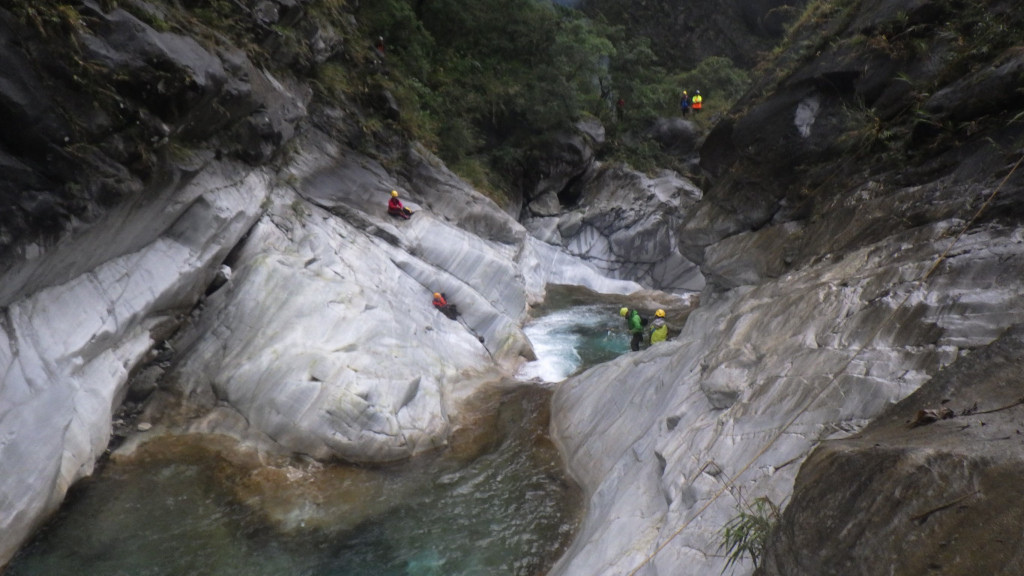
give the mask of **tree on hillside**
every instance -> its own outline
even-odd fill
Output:
[[[511,172],[524,151],[570,126],[601,97],[598,80],[603,60],[616,52],[611,42],[580,12],[541,0],[381,0],[360,9],[359,16],[371,34],[385,36],[389,43],[388,66],[401,70],[400,81],[414,87],[414,102],[403,102],[403,106],[429,118],[437,137],[437,148],[442,157],[453,164],[467,157],[488,156],[490,164]],[[513,181],[519,174],[503,174]]]

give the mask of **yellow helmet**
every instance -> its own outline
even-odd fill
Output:
[[[441,296],[441,294],[437,292],[436,291],[433,295],[434,298],[440,298]]]
[[[664,310],[663,309],[659,309],[655,312],[655,316],[660,318],[664,318],[666,314]]]
[[[628,313],[628,308],[624,307],[620,309],[620,316],[621,316],[625,317]]]
[[[393,197],[397,197],[398,196],[398,192],[396,190],[392,190],[391,192],[391,196]]]

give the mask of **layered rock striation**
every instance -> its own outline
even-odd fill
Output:
[[[793,498],[773,536],[764,563],[766,574],[921,574],[931,572],[947,574],[1017,574],[1024,566],[1013,527],[1021,524],[1020,479],[1022,474],[1020,418],[1024,407],[1021,394],[1022,328],[1018,324],[989,344],[947,366],[913,394],[891,408],[853,437],[821,443],[809,458],[795,484]]]
[[[627,295],[642,288],[701,293],[701,303],[673,340],[592,369],[556,387],[552,430],[589,501],[578,536],[552,574],[710,574],[725,568],[721,528],[753,499],[764,496],[787,508],[762,568],[772,573],[843,573],[867,554],[853,544],[903,536],[927,541],[938,565],[958,571],[958,533],[945,512],[967,510],[1004,522],[999,489],[1012,484],[1022,453],[1009,430],[1024,311],[1020,96],[1013,87],[1021,66],[1014,4],[995,1],[965,12],[946,2],[884,2],[832,12],[817,4],[775,66],[700,148],[705,190],[673,173],[652,177],[595,162],[585,138],[570,138],[523,207],[524,225],[466,184],[420,147],[400,145],[386,164],[354,150],[349,111],[321,110],[310,119],[309,91],[295,79],[276,78],[239,54],[150,26],[160,19],[84,2],[82,28],[71,28],[92,60],[135,71],[95,99],[76,95],[71,68],[34,66],[54,53],[41,36],[0,8],[0,91],[7,130],[0,141],[0,163],[11,169],[0,190],[13,208],[0,216],[3,268],[0,274],[0,534],[1,565],[59,505],[70,485],[91,472],[111,440],[111,420],[124,399],[156,391],[142,416],[158,424],[146,434],[188,432],[225,435],[268,452],[373,463],[396,461],[445,445],[464,422],[466,398],[504,377],[532,352],[520,325],[550,283],[575,284],[598,293]],[[981,547],[995,573],[1015,573],[1019,533]],[[962,415],[905,430],[908,415],[949,398]],[[433,291],[445,291],[464,314],[448,321],[428,305]],[[393,188],[416,213],[410,221],[392,220],[383,209]],[[923,560],[890,549],[877,566],[918,568]],[[990,433],[965,417],[1005,405]],[[865,501],[908,486],[905,501],[882,500],[874,521]],[[943,472],[921,479],[921,460],[942,464]],[[962,385],[974,377],[989,383],[967,394]],[[733,573],[751,573],[755,563],[743,558]],[[998,440],[998,455],[972,445]],[[824,542],[810,535],[838,531],[842,537]],[[988,31],[985,44],[963,31]],[[864,489],[863,470],[879,470]]]
[[[932,509],[978,513],[997,526],[1014,520],[997,508],[1005,495],[981,468],[991,461],[999,478],[1011,478],[1024,455],[1010,433],[997,461],[970,454],[970,443],[946,445],[944,436],[915,429],[906,438],[882,442],[864,427],[882,414],[892,435],[918,410],[941,408],[937,395],[907,396],[994,346],[998,366],[1019,353],[1018,327],[1024,317],[1022,198],[1020,103],[1013,90],[977,90],[1015,77],[1021,22],[1008,2],[990,2],[964,13],[943,2],[814,8],[805,15],[815,28],[799,28],[758,85],[709,135],[700,151],[710,186],[678,231],[681,255],[698,264],[708,286],[678,339],[597,368],[563,383],[554,397],[553,427],[590,502],[580,534],[553,574],[715,574],[727,567],[722,528],[761,497],[787,508],[762,568],[773,574],[975,573],[982,564],[1001,574],[1017,573],[1020,533],[1002,534],[1003,541],[970,539]],[[1017,383],[1009,370],[999,370],[1004,388],[977,388],[978,407],[1011,405]],[[750,574],[756,565],[748,555],[730,568],[734,574]],[[999,14],[1006,27],[986,28],[993,14]],[[922,553],[897,549],[909,539]],[[985,37],[964,35],[968,29],[987,30]],[[973,396],[952,408],[973,407]],[[931,475],[920,466],[941,466]]]

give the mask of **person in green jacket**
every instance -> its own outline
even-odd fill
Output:
[[[650,342],[652,345],[659,342],[665,341],[667,337],[668,326],[665,320],[665,311],[662,309],[658,309],[655,313],[655,318],[651,323]]]
[[[631,334],[631,338],[630,347],[632,351],[639,351],[641,341],[643,337],[643,330],[644,323],[638,311],[624,307],[620,309],[620,314],[626,321],[628,330]]]

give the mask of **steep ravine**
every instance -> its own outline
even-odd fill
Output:
[[[994,574],[1020,574],[1020,531],[966,541],[945,513],[971,514],[970,527],[1013,520],[1000,505],[1019,474],[1022,444],[1014,440],[1024,302],[1024,220],[1020,78],[1022,50],[999,35],[980,50],[976,33],[988,19],[957,29],[957,3],[890,1],[815,14],[754,91],[714,127],[701,150],[702,186],[674,174],[653,178],[594,164],[593,206],[547,206],[541,221],[525,227],[415,144],[396,146],[383,162],[350,147],[345,110],[308,111],[306,86],[260,70],[235,51],[208,49],[173,32],[158,32],[133,16],[89,2],[88,49],[138,67],[140,82],[168,69],[193,80],[168,87],[175,115],[161,120],[139,99],[126,98],[124,116],[108,116],[71,90],[49,93],[68,77],[35,66],[24,55],[46,43],[1,8],[3,112],[22,131],[4,139],[1,160],[12,170],[1,191],[19,206],[6,216],[0,292],[0,468],[0,519],[0,566],[60,504],[70,485],[91,472],[111,439],[111,420],[125,398],[158,390],[143,418],[165,417],[188,432],[226,434],[269,451],[374,463],[405,459],[446,444],[472,424],[465,401],[531,355],[520,326],[549,283],[574,284],[645,307],[659,303],[658,287],[702,289],[700,302],[672,341],[596,367],[557,386],[552,406],[552,432],[587,497],[586,516],[574,542],[552,575],[715,574],[722,572],[721,528],[744,505],[763,495],[786,508],[762,567],[768,574],[842,574],[938,567],[945,574],[969,574],[973,554]],[[860,564],[866,547],[887,534],[921,543],[920,556],[889,549],[875,564]],[[446,321],[430,309],[428,294],[445,290],[465,312],[466,327]],[[382,213],[387,191],[394,189],[420,212],[410,222],[395,222]],[[67,171],[93,174],[69,206],[52,194]],[[70,127],[47,111],[55,100],[78,102],[89,120]],[[188,143],[137,158],[133,144],[184,132]],[[1012,2],[981,2],[1019,40]],[[911,414],[948,405],[957,417],[911,428]],[[627,266],[636,239],[650,239],[642,266]],[[65,140],[70,134],[103,141],[89,151]],[[969,442],[999,442],[991,458]],[[755,565],[744,558],[732,573],[751,574]],[[902,500],[873,505],[900,486]],[[931,462],[941,470],[925,482],[919,477]]]

